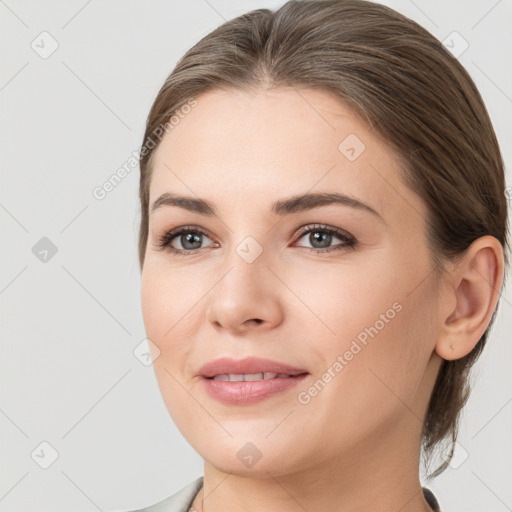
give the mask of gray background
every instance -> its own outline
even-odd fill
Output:
[[[163,499],[202,474],[202,462],[175,427],[163,404],[151,366],[146,366],[132,353],[145,337],[140,307],[140,281],[136,245],[139,216],[137,165],[103,201],[93,197],[92,190],[101,185],[139,149],[147,113],[160,86],[181,55],[200,38],[227,19],[258,7],[278,8],[284,1],[195,0],[180,4],[163,0],[148,2],[131,0],[47,2],[0,0],[2,64],[0,80],[2,181],[0,203],[3,249],[0,253],[1,356],[0,361],[0,512],[120,511],[141,507]],[[436,493],[444,512],[512,511],[512,363],[512,298],[509,290],[504,294],[491,340],[473,374],[475,387],[463,417],[455,463],[428,486]],[[390,0],[383,2],[419,22],[442,41],[455,31],[470,45],[459,57],[481,91],[499,139],[510,178],[512,113],[511,0],[440,1],[424,0]],[[40,54],[51,49],[52,39],[59,44],[55,52],[44,59]],[[455,51],[463,49],[463,41],[456,35]],[[46,470],[40,466],[52,463],[52,448],[59,456]],[[45,262],[40,260],[43,250],[48,250]]]

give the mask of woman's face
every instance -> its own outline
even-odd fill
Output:
[[[156,152],[150,191],[149,235],[142,275],[142,308],[147,337],[152,341],[156,378],[169,413],[188,442],[208,463],[227,473],[277,476],[325,465],[328,461],[369,460],[380,450],[401,452],[418,448],[422,420],[441,359],[435,353],[437,326],[436,295],[427,247],[424,203],[400,182],[398,162],[393,153],[348,108],[326,92],[280,88],[265,92],[213,91],[197,97],[197,104],[166,134]],[[214,367],[213,374],[237,374],[232,381],[204,377],[202,366],[220,358],[240,360],[254,356],[292,367],[280,373],[303,375],[268,379],[280,369],[272,366]],[[189,197],[179,202],[164,201],[152,211],[153,205],[163,194]],[[182,234],[164,236],[180,227],[187,227]]]

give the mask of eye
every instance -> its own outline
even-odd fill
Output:
[[[299,232],[299,239],[304,237],[305,235],[309,235],[307,239],[313,246],[308,248],[318,253],[324,253],[343,249],[349,247],[354,247],[357,243],[354,237],[353,237],[343,230],[320,224],[316,224],[303,227]],[[339,239],[341,243],[334,246],[330,246],[334,239]]]
[[[202,248],[203,237],[207,237],[207,232],[197,227],[189,226],[184,226],[167,232],[160,236],[156,243],[157,250],[167,250],[175,254],[182,255],[186,255],[193,254]],[[182,246],[177,248],[173,245],[176,243]]]

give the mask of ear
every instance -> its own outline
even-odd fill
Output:
[[[444,359],[449,360],[459,359],[472,351],[487,328],[497,304],[500,295],[504,277],[504,260],[503,249],[499,241],[493,236],[484,236],[474,241],[468,249],[462,260],[456,264],[450,272],[448,285],[443,292],[445,296],[441,303],[446,305],[440,309],[441,319],[439,335],[435,350],[438,355]]]

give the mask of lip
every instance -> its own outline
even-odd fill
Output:
[[[203,366],[200,370],[201,381],[210,397],[226,405],[247,405],[262,401],[294,387],[304,380],[310,374],[305,370],[275,361],[253,357],[240,360],[223,358],[212,361]],[[251,381],[226,381],[213,379],[214,375],[262,373],[265,372],[288,374],[291,377],[284,377]]]
[[[199,376],[208,378],[223,374],[245,374],[269,372],[287,374],[295,376],[303,373],[307,373],[307,370],[291,366],[277,361],[255,357],[249,357],[239,360],[228,358],[222,358],[211,361],[201,367],[199,371]]]

